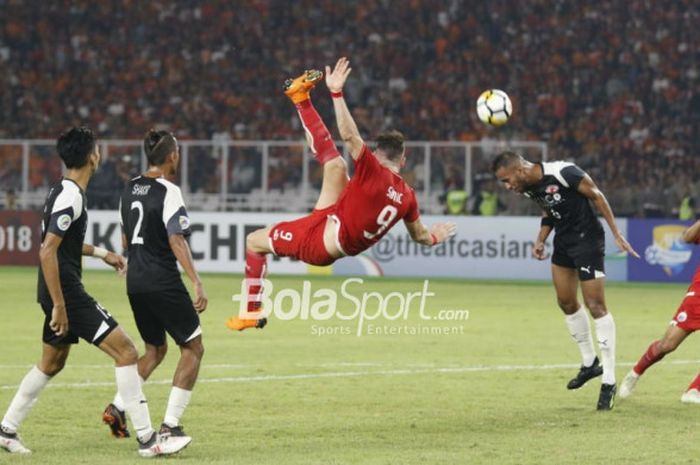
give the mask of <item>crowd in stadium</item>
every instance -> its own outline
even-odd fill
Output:
[[[280,91],[283,80],[307,68],[330,64],[338,55],[349,55],[354,70],[345,93],[362,132],[370,138],[378,128],[396,127],[410,140],[445,140],[518,139],[547,141],[551,158],[574,160],[590,173],[622,214],[669,216],[684,196],[699,196],[700,184],[692,175],[700,169],[700,143],[697,137],[700,119],[700,31],[700,7],[692,0],[655,2],[607,0],[587,3],[546,0],[523,2],[498,1],[410,0],[397,7],[390,1],[377,0],[338,2],[330,0],[300,1],[293,7],[281,1],[255,0],[239,3],[217,0],[175,6],[169,2],[105,1],[56,1],[37,8],[30,2],[0,0],[0,8],[13,14],[0,15],[0,106],[0,138],[53,138],[67,126],[81,122],[94,127],[102,138],[140,138],[150,126],[162,125],[174,130],[181,139],[300,139],[303,134],[292,106]],[[515,115],[505,127],[494,131],[478,121],[473,108],[477,95],[486,88],[504,88],[514,101]],[[0,157],[0,182],[18,178],[16,157]],[[315,103],[333,131],[333,114],[325,89],[316,90]],[[189,181],[204,191],[210,171],[201,168]],[[299,169],[297,161],[277,160],[279,176]],[[256,161],[250,156],[239,171],[248,177]],[[445,190],[451,176],[444,174]],[[237,190],[249,185],[239,180]]]

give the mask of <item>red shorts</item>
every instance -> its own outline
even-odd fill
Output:
[[[687,332],[692,332],[700,329],[700,291],[696,291],[689,289],[687,294],[678,309],[671,323]]]
[[[315,210],[309,215],[293,221],[279,223],[272,227],[269,234],[270,241],[274,254],[281,257],[293,257],[311,265],[324,266],[332,264],[336,259],[329,255],[324,244],[324,231],[328,216],[334,213],[335,205],[321,210]]]

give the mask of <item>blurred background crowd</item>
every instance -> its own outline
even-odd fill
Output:
[[[103,139],[140,138],[150,126],[172,129],[181,139],[300,140],[303,134],[293,108],[281,92],[281,82],[307,68],[331,64],[339,56],[350,56],[353,72],[345,93],[362,133],[369,139],[380,129],[399,128],[410,141],[544,140],[549,146],[549,158],[574,161],[590,173],[610,199],[617,214],[632,216],[676,216],[700,194],[700,181],[693,175],[700,166],[700,27],[700,4],[693,0],[645,0],[580,2],[549,0],[428,0],[296,1],[265,0],[227,1],[56,0],[51,2],[0,0],[0,138],[54,138],[67,126],[84,123],[94,128]],[[508,214],[524,212],[488,179],[487,156],[476,167],[470,195],[462,194],[464,170],[447,160],[431,172],[431,185],[437,186],[446,209],[453,213]],[[474,109],[475,98],[486,88],[505,89],[514,101],[515,115],[505,127],[494,130],[477,121]],[[260,187],[259,152],[240,150],[229,162],[229,191],[243,193]],[[133,152],[112,156],[97,180],[101,193],[116,191],[139,167]],[[301,155],[294,152],[272,158],[270,189],[300,182]],[[206,192],[220,163],[212,153],[202,153],[189,175],[190,192]],[[0,149],[0,183],[15,199],[21,167],[16,152]],[[61,174],[55,164],[33,159],[30,188],[41,188]],[[335,134],[332,108],[325,88],[316,90],[314,101]],[[94,206],[111,208],[110,196]],[[486,210],[481,203],[486,196],[491,200]]]

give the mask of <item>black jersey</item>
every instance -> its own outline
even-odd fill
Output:
[[[139,175],[128,183],[120,199],[120,218],[123,232],[127,239],[128,254],[127,293],[135,294],[185,289],[177,265],[176,258],[170,247],[168,236],[174,234],[181,234],[186,236],[190,234],[190,223],[179,187],[163,178],[151,178]]]
[[[59,277],[66,304],[70,304],[72,300],[85,293],[81,282],[82,262],[82,251],[87,225],[86,195],[78,184],[68,179],[62,179],[59,183],[53,186],[50,190],[44,205],[42,224],[42,243],[48,232],[61,236],[62,240],[57,251]],[[39,271],[37,297],[37,301],[48,306],[53,305],[42,271],[40,266]]]
[[[525,189],[524,195],[533,200],[554,220],[555,240],[569,239],[573,241],[588,238],[597,240],[604,236],[604,230],[588,199],[576,190],[586,173],[575,164],[561,161],[541,163],[543,178],[536,184]]]

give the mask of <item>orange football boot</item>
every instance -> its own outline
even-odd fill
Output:
[[[228,328],[234,331],[242,331],[249,328],[254,328],[261,329],[265,327],[267,323],[267,318],[253,319],[243,319],[238,316],[233,316],[224,322]]]
[[[287,79],[284,84],[284,93],[291,99],[293,103],[297,104],[310,98],[310,92],[314,87],[323,77],[323,72],[318,70],[306,70],[302,75],[294,79]]]

